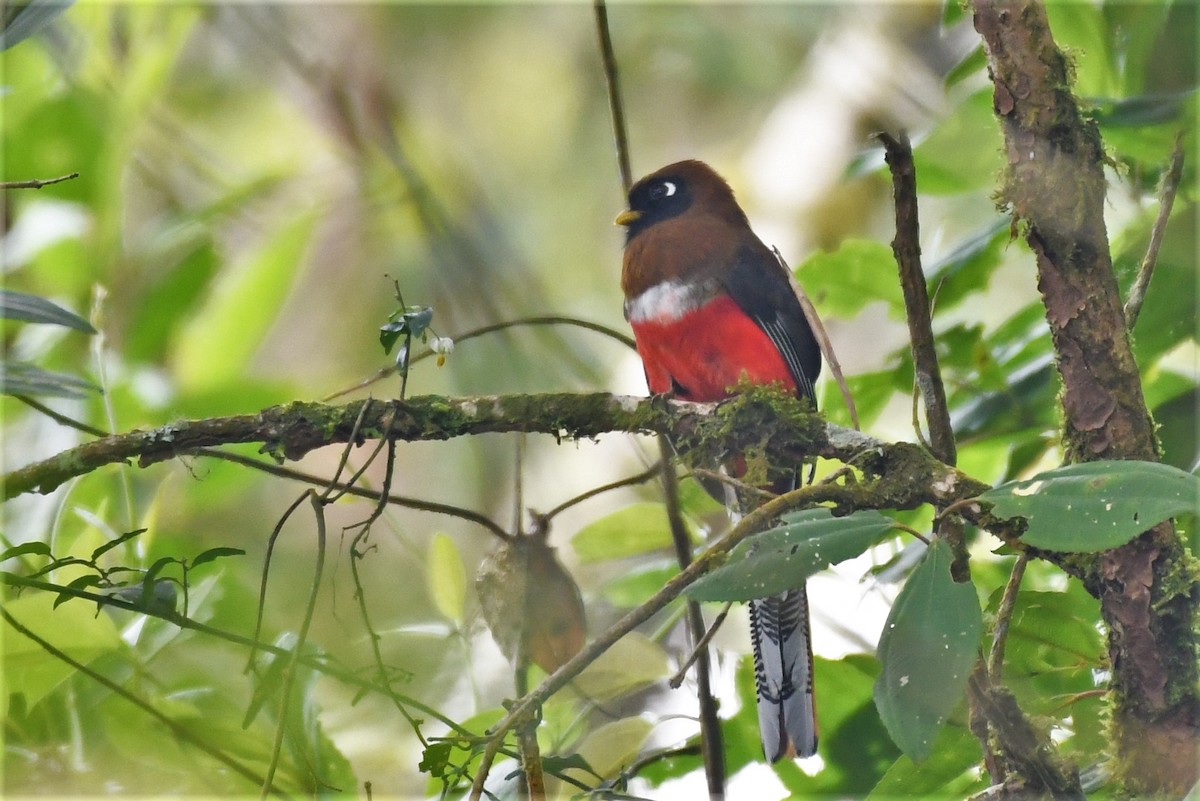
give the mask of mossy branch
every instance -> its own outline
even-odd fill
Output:
[[[681,452],[700,462],[715,462],[717,455],[751,447],[765,448],[770,456],[785,461],[815,455],[852,464],[874,479],[869,493],[864,486],[842,486],[841,502],[848,508],[913,508],[928,502],[942,506],[973,497],[989,487],[962,472],[940,462],[919,446],[909,443],[888,443],[823,420],[794,398],[772,389],[757,388],[720,403],[697,404],[657,397],[564,393],[465,397],[421,396],[403,400],[367,400],[338,405],[302,401],[268,408],[258,414],[180,421],[147,431],[138,430],[100,438],[10,472],[3,478],[5,499],[32,492],[48,493],[66,481],[107,465],[136,463],[142,469],[169,459],[200,453],[200,449],[239,443],[262,443],[261,451],[281,460],[298,458],[319,447],[346,443],[356,430],[361,441],[386,436],[398,442],[440,440],[486,433],[544,433],[560,439],[588,439],[611,433],[668,434]],[[979,510],[963,509],[964,517],[978,518]]]

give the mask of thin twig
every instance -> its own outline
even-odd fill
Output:
[[[480,327],[451,338],[456,345],[484,335],[512,328],[525,327],[553,326],[558,325],[578,327],[598,333],[615,340],[631,349],[636,349],[636,344],[632,338],[605,325],[566,316],[551,315],[534,317],[500,322]],[[398,368],[394,364],[378,371],[373,375],[357,384],[337,391],[321,400],[327,402],[367,387],[392,375]],[[409,367],[438,354],[433,349],[428,349],[409,359]]]
[[[1019,589],[1029,558],[1028,550],[1018,554],[1007,583],[998,609],[991,648],[988,659],[988,673],[992,682],[999,683],[1002,677],[1005,648],[1011,620],[1014,610]]]
[[[584,501],[613,490],[629,486],[636,486],[647,482],[660,473],[661,469],[661,463],[656,463],[640,473],[593,488],[582,493],[561,503],[547,512],[538,514],[539,519],[547,522],[565,510]]]
[[[778,496],[778,494],[767,489],[749,484],[719,471],[715,471],[702,468],[692,467],[691,472],[692,476],[724,484],[744,493],[769,500]]]
[[[66,175],[50,179],[39,179],[19,181],[12,181],[0,182],[0,189],[40,189],[47,186],[78,178],[80,174],[79,172],[73,172]]]
[[[60,413],[25,395],[13,395],[14,398],[62,425],[99,437],[105,437],[110,433]]]
[[[389,440],[380,500],[367,519],[346,529],[357,528],[361,529],[350,542],[350,564],[356,599],[360,615],[367,633],[380,683],[391,694],[390,678],[380,645],[381,638],[373,626],[368,609],[365,590],[359,571],[359,562],[366,554],[359,548],[369,535],[373,524],[382,514],[385,507],[383,500],[390,490],[394,475],[396,448],[394,441]],[[420,727],[420,722],[399,702],[394,705],[406,721],[423,747],[427,747],[428,743]],[[388,421],[389,431],[395,420],[393,415]]]
[[[277,522],[269,536],[260,581],[259,593],[255,626],[252,640],[259,641],[265,609],[266,594],[274,548],[285,524],[295,511],[313,490],[306,490],[291,503]],[[253,670],[253,662],[256,650],[252,648],[248,656],[245,672]]]
[[[934,342],[928,292],[920,256],[916,179],[911,147],[907,134],[902,131],[896,137],[884,132],[876,135],[885,148],[885,159],[891,171],[894,197],[896,231],[892,247],[899,269],[900,281],[904,297],[917,385],[925,405],[931,450],[938,459],[949,465],[956,464],[956,447]]]
[[[324,513],[324,502],[313,489],[307,492],[316,518],[317,538],[317,551],[312,584],[297,638],[289,656],[281,688],[280,715],[267,772],[259,799],[265,799],[271,788],[280,758],[284,736],[288,725],[290,699],[296,679],[299,654],[304,650],[314,615],[323,574],[326,545],[326,525]]]
[[[1127,328],[1131,331],[1136,324],[1155,266],[1182,174],[1184,160],[1183,135],[1181,131],[1176,137],[1169,167],[1162,180],[1160,192],[1160,208],[1152,230],[1149,244],[1124,308]]]
[[[681,686],[689,668],[705,650],[713,637],[723,624],[733,603],[727,602],[704,634],[695,645],[687,659],[682,663],[674,676],[667,682],[672,689],[677,689]]]
[[[338,482],[332,482],[324,478],[216,448],[204,448],[196,449],[196,454],[250,467],[272,475],[311,484],[336,488],[345,494],[376,501],[385,496],[387,503],[416,510],[456,517],[475,523],[487,529],[496,536],[505,540],[510,538],[509,533],[493,521],[480,513],[456,506],[393,494],[382,495],[377,491]]]
[[[627,193],[632,184],[628,139],[619,87],[618,72],[607,19],[607,10],[604,0],[594,0],[594,8],[599,46],[606,83],[617,158],[623,189]]]

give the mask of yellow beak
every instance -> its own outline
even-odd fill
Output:
[[[643,212],[627,209],[618,214],[614,221],[615,225],[627,226],[639,219],[642,215]]]

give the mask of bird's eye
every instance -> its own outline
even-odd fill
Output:
[[[653,186],[650,191],[649,194],[651,200],[660,200],[664,198],[669,197],[675,194],[677,189],[675,184],[669,181],[664,181]]]

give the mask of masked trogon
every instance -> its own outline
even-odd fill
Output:
[[[692,402],[723,400],[741,379],[763,384],[778,383],[815,403],[814,384],[821,366],[820,351],[783,266],[752,230],[728,183],[701,161],[684,161],[666,166],[638,181],[629,191],[629,207],[615,219],[627,232],[621,281],[625,297],[625,316],[631,324],[650,390]],[[817,735],[813,697],[811,638],[806,590],[802,580],[794,590],[749,602],[760,728],[765,755],[773,762],[785,757],[815,754]],[[725,498],[735,516],[746,511],[731,493]],[[798,471],[790,469],[787,481],[794,482]]]

